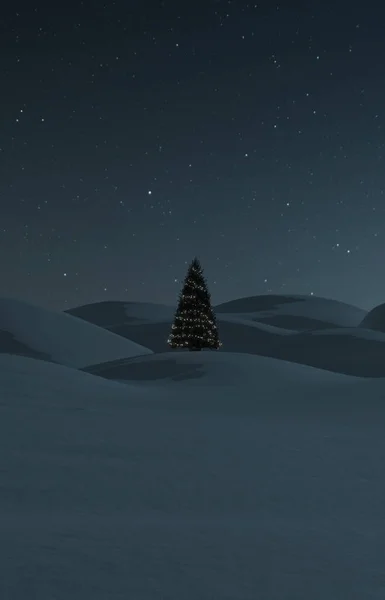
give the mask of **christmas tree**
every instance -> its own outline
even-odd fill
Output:
[[[180,296],[178,306],[176,311],[171,333],[168,340],[168,344],[173,348],[187,348],[191,351],[204,348],[217,349],[222,345],[219,340],[215,316],[212,309],[210,296],[199,260],[195,258],[190,265],[188,270]]]

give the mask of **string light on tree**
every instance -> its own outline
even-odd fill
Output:
[[[219,339],[215,316],[211,304],[211,299],[199,260],[195,257],[188,269],[180,296],[171,332],[167,343],[173,348],[185,348],[191,351],[198,351],[204,348],[213,349],[217,349],[222,345]]]

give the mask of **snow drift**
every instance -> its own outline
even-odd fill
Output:
[[[218,322],[239,320],[250,323],[262,323],[289,330],[297,331],[338,326],[350,327],[358,325],[366,315],[367,311],[349,304],[329,299],[312,296],[290,295],[261,295],[250,297],[242,298],[220,304],[214,307]],[[111,301],[85,305],[68,310],[68,313],[121,334],[120,330],[124,331],[124,326],[154,325],[163,323],[169,325],[173,322],[175,307],[152,303]]]
[[[43,361],[7,355],[0,355],[0,473],[0,598],[14,598],[119,600],[123,598],[142,600],[282,599],[313,600],[348,598],[352,600],[383,597],[385,496],[384,380],[361,380],[261,357],[202,352],[175,358],[203,372],[198,388],[192,377],[176,381],[167,374],[167,357],[148,356],[133,360],[148,362],[150,377],[154,369],[164,369],[163,381],[130,381],[124,385]],[[236,385],[221,385],[231,378]]]
[[[316,296],[292,295],[263,295],[243,298],[223,303],[214,308],[219,319],[227,320],[227,313],[255,322],[264,323],[291,330],[298,331],[327,328],[337,326],[348,327],[357,326],[365,316],[367,311],[349,304]]]
[[[353,328],[328,329],[301,333],[294,336],[286,337],[274,349],[274,357],[319,368],[361,377],[385,377],[385,334],[357,327]]]
[[[378,331],[385,333],[385,303],[377,306],[367,313],[360,324],[360,327],[373,330]]]
[[[239,299],[219,305],[215,308],[222,347],[219,352],[245,353],[271,357],[351,375],[370,377],[385,377],[385,336],[356,326],[361,323],[366,311],[342,302],[310,296],[265,295]],[[160,305],[116,302],[84,306],[70,312],[102,324],[121,336],[126,337],[158,353],[173,352],[166,344],[172,321],[173,309]]]
[[[176,351],[172,353],[163,353],[129,359],[123,359],[88,367],[83,369],[88,373],[109,379],[128,382],[154,383],[158,385],[162,383],[184,384],[204,386],[218,386],[222,387],[234,386],[238,389],[256,390],[267,387],[284,392],[287,383],[308,384],[314,385],[327,381],[337,382],[346,381],[346,377],[338,374],[329,373],[302,365],[276,359],[245,354],[227,353],[212,351],[192,352]]]
[[[84,305],[66,311],[67,313],[85,320],[96,325],[103,327],[112,331],[116,328],[126,325],[135,325],[152,324],[160,322],[172,322],[175,310],[173,307],[154,303],[114,301],[105,301],[101,302]]]
[[[77,368],[96,363],[124,357],[151,354],[150,350],[99,327],[65,313],[50,311],[16,299],[0,298],[0,353],[6,353],[17,354],[50,361]]]

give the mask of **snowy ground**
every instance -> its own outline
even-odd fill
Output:
[[[346,374],[364,377],[385,377],[385,341],[384,310],[378,307],[368,315],[367,311],[348,304],[329,299],[312,296],[284,295],[262,295],[246,298],[240,298],[215,307],[220,338],[222,345],[220,352],[243,353],[272,357]],[[70,310],[68,313],[113,332],[157,353],[174,352],[167,344],[173,317],[172,307],[148,303],[131,303],[109,301],[83,306]],[[365,323],[375,330],[364,328]],[[140,356],[146,353],[136,352]]]
[[[65,313],[52,311],[12,298],[0,298],[0,353],[18,354],[29,357],[52,361],[72,367],[80,368],[100,362],[124,357],[151,354],[151,350],[78,318]]]
[[[281,295],[268,295],[262,295],[236,299],[216,306],[215,311],[219,319],[227,320],[230,314],[249,320],[273,325],[298,331],[312,329],[337,326],[346,327],[358,326],[367,314],[367,311],[352,305],[330,299],[314,296],[279,294]]]
[[[204,372],[197,385],[188,379],[159,384],[140,382],[122,385],[60,366],[18,357],[0,356],[0,599],[5,600],[118,600],[210,600],[382,600],[385,596],[385,491],[384,380],[361,380],[254,356],[228,355],[221,367],[233,374],[232,386],[211,385],[221,375],[216,353],[200,353]],[[185,360],[198,361],[197,352]]]

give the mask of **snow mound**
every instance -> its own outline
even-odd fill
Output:
[[[241,352],[271,356],[275,356],[276,348],[281,342],[282,336],[294,335],[299,332],[320,329],[328,329],[336,327],[353,327],[360,323],[367,311],[341,302],[310,296],[265,295],[239,299],[219,305],[214,308],[217,318],[219,334],[223,344],[221,352]],[[105,302],[72,309],[68,313],[105,328],[155,352],[167,352],[172,351],[167,344],[175,309],[168,306],[148,303]]]
[[[104,301],[106,302],[93,303],[67,310],[67,313],[85,320],[99,326],[103,327],[112,331],[125,325],[134,325],[164,322],[172,322],[175,310],[173,307],[154,303],[113,301]]]
[[[275,357],[319,368],[361,377],[385,377],[385,334],[357,327],[358,328],[345,328],[313,331],[300,333],[293,336],[282,338],[282,342],[273,349]]]
[[[385,380],[361,380],[254,356],[202,352],[174,355],[181,364],[202,372],[207,385],[196,386],[196,378],[163,381],[121,384],[47,362],[15,356],[0,355],[0,480],[0,598],[143,600],[284,599],[312,600],[382,598],[385,506],[384,459]],[[171,355],[141,357],[150,370]],[[221,386],[228,373],[242,385]]]
[[[71,314],[135,342],[155,352],[166,352],[171,351],[167,343],[174,315],[174,309],[168,306],[148,303],[104,302],[100,303],[87,305],[66,311]],[[224,351],[239,352],[264,353],[271,344],[275,342],[277,336],[292,334],[294,331],[252,320],[249,315],[218,314],[218,327]]]
[[[76,406],[81,408],[83,404],[96,409],[99,401],[108,402],[111,395],[116,398],[127,398],[131,388],[123,386],[116,382],[108,381],[73,368],[28,357],[5,354],[0,354],[0,379],[1,399],[0,407],[8,406],[15,402],[21,403],[30,408],[43,405],[49,407],[60,406],[63,410]],[[141,394],[141,389],[133,388],[136,394]]]
[[[295,382],[300,386],[303,382],[314,384],[327,381],[345,381],[346,376],[323,371],[306,366],[266,357],[244,354],[224,353],[213,351],[189,352],[177,351],[172,354],[168,353],[157,354],[129,359],[124,359],[85,368],[86,372],[108,379],[133,382],[178,383],[182,384],[187,382],[191,385],[215,386],[221,388],[232,385],[241,388],[247,388],[255,390],[262,388],[279,389],[284,390],[288,382]]]
[[[385,333],[385,303],[377,306],[367,313],[368,314],[364,317],[359,326],[364,328],[373,330],[383,332]]]
[[[274,358],[340,373],[363,377],[385,377],[385,337],[381,334],[363,328],[362,317],[367,311],[336,301],[310,296],[271,296],[267,295],[239,299],[216,307],[219,334],[222,346],[218,353],[244,353]],[[167,345],[172,319],[171,308],[153,304],[129,303],[105,303],[96,306],[96,310],[106,315],[106,309],[112,310],[107,320],[114,332],[158,353],[175,353]],[[92,318],[93,305],[89,305],[83,313],[83,317]]]
[[[107,301],[98,303],[85,305],[80,307],[68,310],[67,313],[104,328],[127,339],[132,340],[138,344],[155,352],[169,351],[167,341],[173,320],[175,309],[165,305],[149,303],[114,301]]]
[[[311,329],[339,326],[350,327],[358,325],[366,315],[367,311],[342,302],[313,296],[289,295],[263,295],[238,299],[215,306],[214,310],[219,322],[239,322],[245,324],[262,323],[282,329],[299,331]],[[109,301],[86,305],[68,310],[68,313],[115,332],[124,335],[127,327],[139,325],[150,326],[163,326],[164,329],[173,322],[175,307],[151,303]]]
[[[357,326],[366,315],[367,311],[345,303],[329,299],[314,296],[288,295],[261,295],[234,300],[216,306],[215,311],[219,320],[227,320],[229,314],[253,321],[257,321],[286,329],[299,331],[337,326],[348,327]]]
[[[269,354],[269,350],[283,335],[292,335],[294,332],[260,323],[253,323],[241,318],[233,318],[231,314],[229,319],[225,321],[218,320],[218,325],[219,335],[223,345],[221,352],[243,352],[255,354]],[[115,326],[111,331],[124,337],[134,341],[144,347],[149,348],[154,352],[171,352],[175,351],[168,346],[167,341],[171,329],[172,319],[168,322],[138,324],[130,324]]]
[[[150,354],[151,350],[87,322],[64,313],[47,310],[16,299],[0,298],[0,353],[17,354],[50,361],[77,368],[104,361],[131,356]]]

